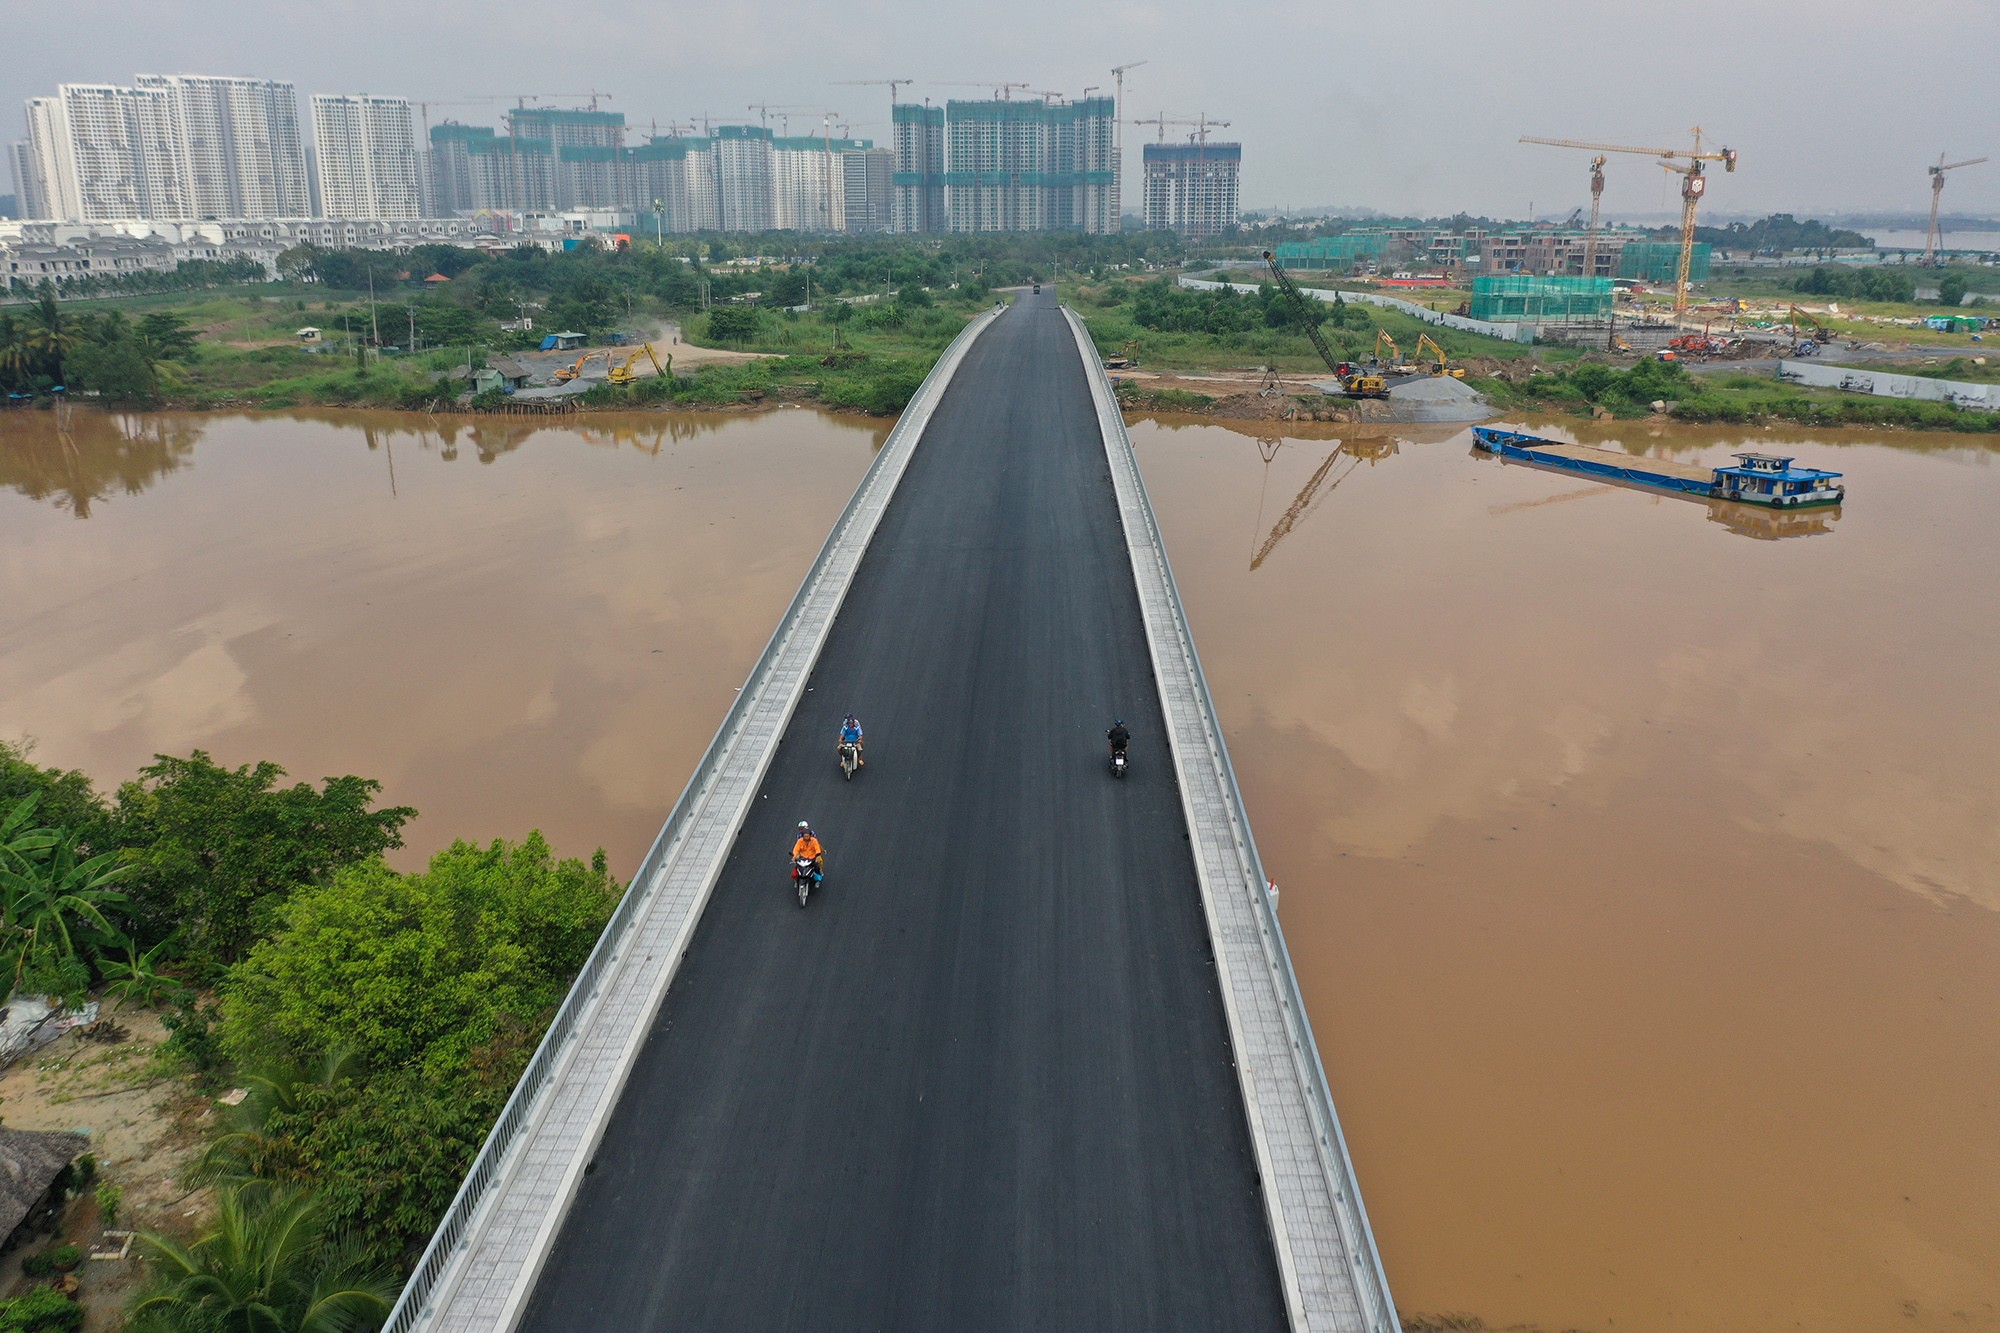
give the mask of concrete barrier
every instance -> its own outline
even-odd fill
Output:
[[[998,310],[977,316],[944,353],[911,401],[838,520],[540,1044],[384,1326],[385,1333],[504,1333],[517,1322],[593,1152],[688,945],[714,883],[870,541],[926,426],[973,341],[991,324]]]
[[[1397,1333],[1400,1324],[1277,915],[1276,907],[1168,558],[1115,394],[1080,316],[1064,307],[1090,386],[1121,518],[1167,728],[1242,1097],[1293,1333]]]
[[[1953,381],[1809,361],[1781,359],[1777,364],[1776,378],[1786,382],[1892,398],[1941,402],[1973,410],[2000,411],[2000,385]]]

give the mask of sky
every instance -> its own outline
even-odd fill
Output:
[[[579,91],[599,90],[642,131],[652,121],[756,121],[755,101],[841,111],[857,136],[888,140],[887,89],[840,85],[840,79],[915,78],[904,99],[987,97],[995,80],[1074,94],[1112,82],[1111,67],[1143,61],[1126,80],[1126,208],[1137,207],[1138,144],[1160,132],[1130,118],[1207,116],[1231,123],[1217,135],[1243,143],[1242,207],[1360,206],[1393,213],[1560,217],[1589,202],[1586,154],[1517,143],[1523,133],[1644,146],[1685,145],[1695,124],[1742,155],[1737,173],[1712,175],[1705,209],[1730,214],[1927,210],[1927,162],[1992,155],[1996,161],[1951,174],[1946,211],[2000,217],[2000,118],[1991,81],[2000,44],[2000,0],[1433,0],[1414,5],[1190,0],[1017,0],[977,6],[950,0],[745,0],[572,5],[501,0],[150,0],[66,0],[58,20],[45,3],[0,0],[0,138],[24,134],[21,101],[67,82],[128,82],[137,72],[251,75],[295,81],[302,99],[315,92],[392,94],[434,101],[431,118],[490,124],[522,93],[573,106]],[[1660,214],[1678,208],[1675,183],[1646,156],[1619,156],[1607,168],[1606,214]],[[792,132],[817,130],[818,115],[799,112]]]

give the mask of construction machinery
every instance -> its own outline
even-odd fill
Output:
[[[1389,393],[1386,381],[1379,375],[1363,373],[1348,363],[1339,362],[1333,355],[1318,327],[1318,312],[1309,307],[1305,298],[1289,275],[1277,261],[1273,251],[1263,251],[1263,257],[1281,292],[1286,298],[1313,347],[1340,384],[1346,396],[1356,398],[1387,398]]]
[[[600,350],[581,353],[572,365],[559,368],[554,372],[553,379],[555,383],[567,383],[579,377],[587,363],[593,360],[603,358],[608,363],[609,353]]]
[[[1429,374],[1464,379],[1464,369],[1449,366],[1447,355],[1442,347],[1429,335],[1425,333],[1420,335],[1413,354],[1421,364],[1427,347],[1436,359],[1427,366]]]
[[[1940,262],[1937,257],[1942,238],[1938,220],[1941,194],[1945,181],[1945,172],[1986,162],[1988,158],[1984,156],[1947,164],[1941,152],[1937,165],[1927,167],[1931,182],[1932,196],[1923,262],[1928,267]]]
[[[1793,345],[1791,350],[1794,355],[1811,356],[1834,341],[1835,334],[1813,315],[1792,303],[1789,307],[1789,322]]]
[[[1379,330],[1371,361],[1393,375],[1415,375],[1419,367],[1402,359],[1399,345],[1385,330]],[[1390,354],[1385,359],[1382,354],[1385,346]]]
[[[1190,142],[1196,142],[1205,148],[1210,129],[1226,128],[1232,125],[1230,121],[1209,119],[1204,112],[1198,114],[1197,118],[1169,118],[1162,114],[1149,118],[1133,118],[1132,123],[1136,125],[1156,125],[1159,130],[1159,142],[1164,143],[1165,128],[1170,125],[1193,127],[1193,131],[1190,135]]]
[[[1105,358],[1103,364],[1106,370],[1122,370],[1138,367],[1138,343],[1134,341],[1127,341],[1116,354]]]
[[[1659,157],[1661,167],[1682,176],[1681,190],[1683,205],[1680,252],[1677,273],[1675,304],[1675,315],[1685,314],[1688,303],[1689,281],[1697,207],[1706,190],[1705,162],[1722,161],[1727,172],[1735,172],[1739,154],[1731,148],[1703,149],[1703,129],[1697,126],[1692,129],[1693,144],[1691,149],[1641,147],[1596,143],[1576,140],[1522,136],[1520,142],[1579,149],[1599,154],[1615,152]],[[1593,173],[1593,218],[1597,214],[1596,201],[1601,188],[1601,168]]]
[[[631,353],[622,364],[608,367],[607,380],[614,385],[630,384],[640,377],[632,369],[642,355],[652,363],[656,377],[670,374],[672,359],[670,355],[664,367],[659,360],[651,343],[642,344]]]

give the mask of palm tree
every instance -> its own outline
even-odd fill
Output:
[[[79,832],[56,832],[51,840],[43,837],[52,831],[40,829],[30,837],[41,845],[9,864],[0,864],[0,965],[8,968],[9,993],[19,988],[30,967],[50,962],[60,968],[79,959],[78,933],[93,945],[105,945],[121,937],[104,915],[103,907],[128,901],[111,886],[129,876],[138,867],[118,864],[119,854],[113,851],[78,860]]]
[[[51,362],[54,376],[61,381],[63,357],[76,346],[80,340],[74,323],[63,315],[54,290],[50,284],[44,283],[40,297],[33,308],[27,334],[28,346]]]
[[[221,1192],[214,1226],[190,1246],[150,1233],[140,1239],[154,1266],[156,1288],[134,1305],[132,1328],[237,1333],[360,1333],[380,1327],[398,1286],[387,1273],[370,1264],[355,1244],[329,1235],[322,1211],[310,1194],[298,1189],[256,1184],[230,1187]]]
[[[17,383],[25,377],[33,362],[34,355],[26,336],[26,330],[10,315],[0,313],[0,376],[4,376],[10,383]]]
[[[224,1130],[209,1145],[185,1177],[190,1185],[242,1186],[255,1181],[271,1182],[297,1176],[298,1145],[286,1135],[281,1121],[305,1110],[305,1098],[311,1091],[330,1089],[355,1071],[356,1061],[352,1051],[341,1049],[327,1052],[314,1067],[291,1063],[238,1075],[247,1095],[230,1112]]]

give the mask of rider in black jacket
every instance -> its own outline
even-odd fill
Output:
[[[1117,719],[1106,734],[1112,756],[1126,751],[1132,735],[1121,719]]]

